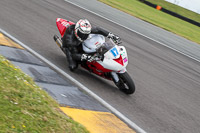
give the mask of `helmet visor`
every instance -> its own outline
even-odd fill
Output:
[[[86,34],[82,33],[78,30],[77,34],[79,38],[80,36],[81,40],[86,40],[88,38],[89,34]]]

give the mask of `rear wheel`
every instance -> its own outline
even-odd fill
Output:
[[[119,89],[126,94],[133,94],[135,91],[135,85],[129,74],[126,72],[124,73],[120,73],[118,74],[119,78],[119,82],[117,83],[116,84]]]

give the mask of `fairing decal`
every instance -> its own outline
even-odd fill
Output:
[[[117,62],[123,66],[124,66],[124,64],[121,54],[120,57],[117,59],[112,59]]]
[[[71,25],[75,23],[72,22],[64,19],[58,18],[56,20],[57,27],[62,37],[64,36],[65,30]]]

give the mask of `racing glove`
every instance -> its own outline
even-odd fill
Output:
[[[114,34],[110,32],[107,37],[112,39],[116,42],[119,42],[121,40],[119,36],[115,35]]]
[[[86,60],[90,62],[94,60],[93,59],[91,55],[86,54],[82,54],[81,59],[81,61],[86,61]]]

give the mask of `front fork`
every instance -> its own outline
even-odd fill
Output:
[[[125,73],[127,71],[126,68],[122,69],[121,71],[117,72],[112,71],[111,74],[114,82],[117,83],[119,80],[119,75],[116,73]]]

